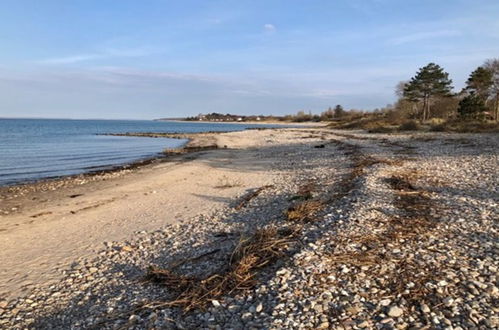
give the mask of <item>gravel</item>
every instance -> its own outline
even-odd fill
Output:
[[[264,160],[272,159],[275,178],[272,186],[264,189],[239,210],[229,207],[205,214],[150,232],[138,232],[126,242],[105,242],[99,255],[94,258],[76,260],[71,267],[63,270],[64,278],[60,283],[47,287],[38,287],[24,297],[11,301],[0,301],[0,328],[75,329],[98,328],[110,329],[197,328],[216,329],[395,328],[399,329],[427,327],[441,329],[498,328],[498,268],[499,137],[492,135],[427,133],[423,134],[375,135],[359,132],[332,131],[323,129],[299,130],[303,138],[294,145],[280,145],[270,137],[267,147],[259,149],[258,157]],[[300,186],[315,183],[312,198],[328,202],[312,221],[303,223],[299,243],[290,248],[288,256],[262,269],[258,275],[258,284],[250,290],[240,291],[210,300],[205,309],[184,313],[179,307],[135,308],[154,301],[168,301],[176,296],[170,289],[142,281],[150,265],[168,268],[176,264],[175,271],[183,275],[202,277],[222,269],[241,235],[269,225],[284,226],[289,224],[283,213],[296,199]],[[388,180],[399,175],[411,181],[411,190],[397,190]],[[205,258],[195,258],[215,249],[219,250]]]

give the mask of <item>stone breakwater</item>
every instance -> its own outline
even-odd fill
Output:
[[[311,129],[295,131],[300,142],[293,144],[277,144],[279,132],[266,132],[266,145],[258,148],[256,156],[274,174],[273,181],[263,189],[258,187],[234,200],[230,205],[209,214],[202,214],[151,232],[138,232],[127,241],[106,243],[98,256],[75,261],[58,284],[36,288],[26,297],[0,303],[0,327],[5,328],[107,328],[111,329],[178,328],[242,329],[415,328],[459,329],[470,328],[495,328],[499,327],[497,275],[498,255],[499,183],[497,175],[499,167],[499,137],[491,135],[416,134],[412,135],[375,135],[353,132]],[[208,298],[202,307],[185,312],[182,305],[171,304],[179,295],[176,288],[143,281],[149,266],[153,265],[181,276],[202,279],[211,274],[220,274],[242,237],[269,226],[280,228],[299,228],[295,242],[285,249],[284,255],[259,269],[251,287]],[[299,204],[315,200],[318,206],[309,212]],[[289,217],[289,209],[303,210],[302,216]]]

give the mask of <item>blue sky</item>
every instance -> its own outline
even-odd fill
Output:
[[[395,101],[394,87],[399,81],[409,79],[422,66],[432,61],[441,65],[449,72],[457,90],[461,88],[469,73],[486,59],[499,57],[499,0],[341,0],[335,1],[293,0],[274,1],[244,0],[233,1],[189,0],[178,1],[156,0],[131,1],[93,0],[1,0],[0,8],[0,117],[119,118],[151,119],[161,117],[183,116],[216,111],[243,114],[287,114],[302,109],[318,113],[329,106],[340,104],[347,108],[374,109]]]

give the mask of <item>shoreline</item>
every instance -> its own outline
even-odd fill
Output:
[[[128,163],[116,165],[110,165],[103,169],[99,170],[86,171],[78,174],[41,178],[37,180],[16,183],[10,185],[0,186],[0,200],[3,204],[0,210],[0,221],[2,216],[17,213],[20,209],[16,200],[18,197],[22,197],[28,194],[62,188],[69,188],[92,182],[100,181],[122,176],[149,166],[171,161],[177,160],[179,156],[200,151],[217,149],[217,147],[209,137],[221,133],[230,133],[228,132],[202,132],[198,133],[153,133],[163,135],[155,137],[162,138],[169,138],[184,139],[187,141],[180,147],[171,149],[167,148],[153,156],[141,159]],[[141,136],[153,138],[156,136],[147,136],[140,133],[118,133],[114,134],[104,134],[115,136]]]
[[[111,164],[103,166],[102,169],[85,171],[75,174],[47,177],[31,180],[21,181],[5,185],[0,185],[0,202],[4,197],[4,195],[12,190],[18,190],[24,187],[39,185],[45,185],[59,181],[83,179],[110,174],[126,170],[131,170],[157,162],[168,161],[168,157],[175,155],[198,151],[213,148],[213,144],[202,139],[210,135],[236,132],[238,131],[207,131],[203,132],[182,133],[178,132],[166,133],[160,132],[146,132],[104,133],[99,133],[95,135],[110,136],[133,137],[184,139],[186,140],[183,146],[176,148],[166,148],[162,151],[150,156],[121,164]],[[279,129],[283,128],[257,127],[255,128],[246,128],[245,130]],[[0,207],[0,215],[3,213]],[[219,124],[224,124],[217,122],[213,122]],[[307,125],[302,126],[307,128]]]
[[[293,122],[271,121],[264,121],[266,122],[258,121],[198,121],[176,120],[161,120],[157,119],[153,121],[175,122],[188,123],[198,123],[221,124],[230,124],[253,125],[268,125],[291,126],[297,126],[306,128],[307,127],[315,127],[319,128],[327,126],[328,122]]]
[[[499,155],[497,136],[474,134],[372,134],[321,129],[271,129],[212,134],[207,141],[214,141],[219,148],[180,155],[173,161],[149,165],[124,175],[73,188],[50,191],[39,195],[49,201],[35,201],[20,216],[12,215],[1,220],[0,254],[4,267],[0,273],[0,326],[46,328],[211,328],[217,325],[223,328],[291,328],[302,327],[324,329],[350,325],[359,328],[449,326],[466,328],[476,326],[492,328],[498,326],[493,304],[499,293],[496,283],[497,252],[492,247],[499,231],[497,206]],[[210,277],[225,278],[238,246],[263,233],[289,236],[273,241],[276,257],[258,253],[247,256],[265,262],[264,266],[251,268],[252,275],[244,290],[227,286],[220,291],[203,291],[207,298],[176,300],[180,295],[177,279],[186,279],[202,291]],[[151,268],[158,273],[167,275],[155,283],[143,282]],[[194,308],[186,313],[185,300],[195,303]],[[471,303],[476,313],[468,313]]]

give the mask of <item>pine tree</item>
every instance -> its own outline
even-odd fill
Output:
[[[492,78],[493,76],[492,71],[483,67],[479,67],[471,73],[466,83],[466,89],[471,93],[476,95],[480,98],[485,102],[490,95],[490,90],[493,83]]]
[[[414,102],[423,101],[422,120],[424,121],[430,118],[431,102],[435,96],[450,96],[452,89],[452,81],[447,73],[438,65],[434,63],[430,63],[422,68],[420,68],[416,75],[407,83],[404,89],[404,97],[411,101],[416,101]]]
[[[465,97],[459,102],[458,113],[461,118],[466,119],[473,119],[480,118],[482,113],[486,110],[486,107],[483,99],[476,94],[472,94]]]
[[[335,106],[334,111],[334,117],[336,118],[340,118],[344,116],[345,115],[345,111],[342,106],[338,104],[338,105]]]

